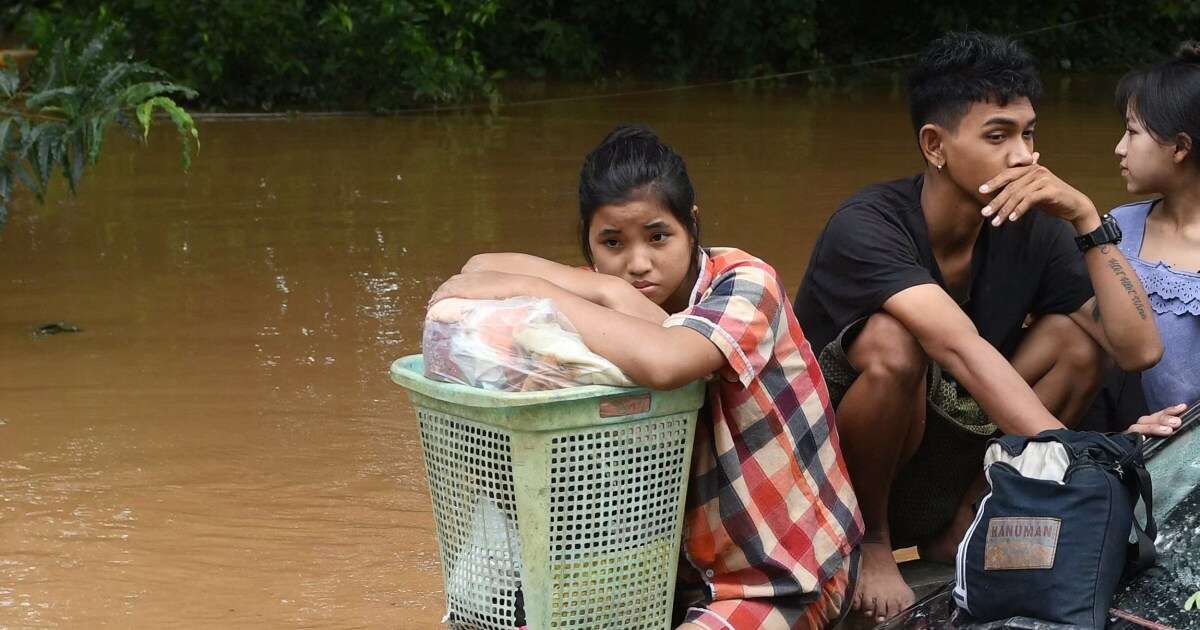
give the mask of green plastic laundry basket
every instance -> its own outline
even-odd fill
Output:
[[[669,628],[696,414],[705,399],[701,380],[672,391],[593,386],[520,393],[496,392],[425,379],[421,355],[397,359],[391,366],[391,378],[409,391],[416,412],[433,505],[447,598],[447,624],[454,629],[514,630],[522,618],[530,630],[580,630],[604,627],[640,630]]]

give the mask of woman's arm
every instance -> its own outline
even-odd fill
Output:
[[[517,296],[548,297],[574,326],[589,349],[612,362],[638,384],[659,390],[672,389],[709,375],[721,368],[726,362],[720,350],[701,334],[684,327],[668,327],[611,309],[588,300],[547,280],[531,276],[488,271],[460,274],[449,279],[434,293],[431,302],[453,297],[472,299],[503,299]]]
[[[1085,256],[1095,295],[1070,317],[1099,343],[1124,371],[1142,371],[1154,366],[1160,359],[1164,350],[1149,300],[1136,273],[1120,249],[1114,245],[1101,245],[1088,251]]]
[[[569,266],[535,256],[519,253],[487,253],[474,255],[462,268],[462,273],[497,272],[527,276],[543,279],[588,301],[628,315],[659,324],[667,317],[667,313],[628,283],[619,278]]]

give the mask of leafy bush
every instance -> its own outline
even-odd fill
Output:
[[[152,113],[160,108],[173,120],[181,139],[183,168],[187,168],[200,140],[191,116],[171,97],[196,98],[196,92],[170,81],[163,71],[143,63],[115,60],[108,42],[113,33],[105,30],[79,47],[70,37],[40,54],[25,85],[17,68],[10,62],[0,69],[0,227],[4,223],[17,182],[42,200],[55,171],[62,173],[73,193],[77,188],[85,168],[97,162],[107,130],[115,123],[144,140],[150,130]]]
[[[900,11],[881,19],[879,5],[869,0],[842,0],[836,3],[822,3],[815,17],[821,27],[816,45],[831,62],[844,63],[917,51],[938,35],[951,30],[973,30],[1010,35],[1023,34],[1021,40],[1047,69],[1069,70],[1139,64],[1169,53],[1182,38],[1195,37],[1196,26],[1200,26],[1200,5],[1190,0],[1149,0],[1141,3],[1124,0],[1052,0],[998,3],[976,0],[942,3],[909,3]]]
[[[120,53],[151,60],[203,94],[202,106],[221,109],[340,108],[380,110],[496,98],[501,76],[597,81],[612,77],[691,80],[727,79],[890,58],[916,51],[948,29],[974,29],[1007,34],[1027,33],[1023,40],[1046,68],[1073,69],[1141,63],[1167,53],[1179,40],[1196,35],[1200,22],[1200,4],[1191,0],[1053,0],[1000,3],[971,0],[946,3],[909,3],[884,9],[871,0],[666,0],[328,0],[25,0],[0,15],[0,32],[7,22],[39,49],[99,26],[112,29]],[[887,68],[899,69],[906,61],[898,60]]]
[[[204,104],[211,107],[275,109],[279,107],[392,109],[418,102],[440,103],[495,95],[494,76],[486,67],[474,40],[481,30],[490,26],[500,0],[360,0],[341,2],[310,0],[198,0],[192,3],[164,0],[78,0],[67,2],[29,3],[16,27],[35,47],[44,47],[68,34],[84,30],[94,15],[103,14],[123,25],[127,49],[135,58],[149,59],[205,95]]]
[[[487,58],[498,67],[513,68],[533,76],[554,76],[578,79],[629,72],[654,78],[684,79],[694,77],[736,76],[794,68],[815,62],[813,45],[816,37],[815,0],[677,0],[671,3],[621,0],[600,3],[583,0],[545,0],[541,2],[508,2],[496,17],[501,27],[488,32],[483,40]]]
[[[422,101],[445,103],[473,97],[495,97],[494,79],[499,76],[487,70],[476,44],[478,34],[491,25],[499,4],[498,0],[476,0],[452,3],[443,1],[412,2],[389,0],[361,1],[329,4],[317,24],[321,29],[322,53],[317,74],[323,90],[333,97],[331,104],[344,104],[356,98],[372,109],[391,109]]]

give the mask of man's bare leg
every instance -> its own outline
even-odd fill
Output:
[[[866,526],[858,588],[852,608],[880,622],[894,615],[913,603],[914,595],[902,578],[893,557],[888,522],[888,499],[893,481],[901,468],[916,452],[924,432],[927,358],[916,339],[895,319],[882,312],[870,317],[848,352],[849,362],[859,375],[844,396],[835,413],[843,451]]]
[[[1014,356],[1012,365],[1031,387],[1048,410],[1069,428],[1077,425],[1101,385],[1105,356],[1099,345],[1068,317],[1063,315],[1048,315],[1040,318],[1029,330]],[[951,525],[935,539],[920,547],[920,558],[938,562],[953,562],[958,545],[974,518],[974,504],[986,493],[986,482],[981,472],[961,501]]]

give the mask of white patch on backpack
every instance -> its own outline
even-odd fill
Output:
[[[984,570],[1048,569],[1053,567],[1061,526],[1060,518],[996,517],[988,520]]]

